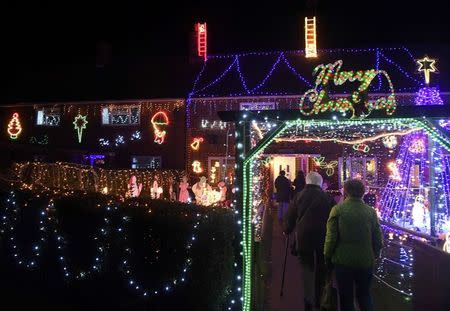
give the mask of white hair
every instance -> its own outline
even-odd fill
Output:
[[[323,179],[321,175],[319,173],[315,172],[312,172],[308,173],[305,179],[306,180],[306,184],[310,184],[315,185],[322,187]]]

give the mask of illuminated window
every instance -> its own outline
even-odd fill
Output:
[[[61,116],[60,109],[58,108],[42,108],[38,110],[37,109],[36,120],[36,125],[43,126],[59,126],[61,121]]]
[[[235,164],[234,157],[208,157],[208,182],[215,184],[221,181],[226,181],[232,183],[234,178],[234,168]]]
[[[372,186],[376,185],[378,180],[377,163],[377,159],[374,157],[344,157],[339,158],[339,183],[341,188],[347,179],[359,179],[363,180],[367,185]]]
[[[132,106],[111,106],[102,108],[102,125],[136,125],[140,124],[140,106],[136,105]]]
[[[159,156],[132,156],[131,159],[131,168],[134,169],[160,169],[161,167],[161,157]]]

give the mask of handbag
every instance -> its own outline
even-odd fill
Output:
[[[323,289],[320,305],[320,311],[336,311],[338,307],[337,308],[338,303],[337,298],[337,289],[333,287],[333,283],[332,281],[331,274],[330,274],[327,279],[326,283]]]

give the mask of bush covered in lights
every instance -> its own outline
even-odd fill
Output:
[[[227,308],[231,299],[239,299],[234,290],[236,277],[235,254],[239,244],[235,215],[230,210],[208,208],[159,200],[136,199],[119,202],[108,196],[97,194],[76,193],[71,196],[58,196],[54,194],[24,191],[0,192],[0,221],[1,275],[5,276],[0,289],[16,302],[19,297],[39,297],[36,305],[43,306],[78,307],[82,309],[90,309],[95,306],[101,309],[112,309],[123,308],[129,310],[148,308],[152,310],[222,310]]]

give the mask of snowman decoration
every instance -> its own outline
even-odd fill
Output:
[[[412,211],[412,217],[414,226],[419,228],[423,226],[424,225],[425,213],[425,198],[424,196],[420,194],[416,196],[415,201],[413,204]]]
[[[128,196],[131,197],[139,197],[140,194],[142,190],[142,184],[137,184],[137,182],[136,175],[135,177],[134,175],[130,177],[128,184]]]
[[[159,199],[162,193],[163,193],[163,189],[158,184],[158,178],[159,177],[155,176],[152,186],[150,189],[151,197],[153,199]]]

